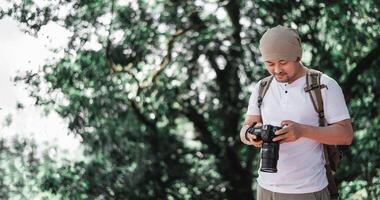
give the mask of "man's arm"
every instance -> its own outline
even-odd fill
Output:
[[[303,136],[304,137],[318,141],[321,143],[326,144],[345,145],[349,145],[352,143],[353,137],[353,131],[350,118],[342,121],[337,122],[325,127],[321,127],[305,126]]]
[[[248,141],[247,139],[245,136],[246,131],[252,124],[256,123],[261,124],[262,122],[261,116],[253,115],[247,115],[247,116],[240,131],[240,138],[243,143],[247,145],[253,145],[257,147],[261,147],[262,141],[255,141],[256,137],[255,136],[250,134],[247,137],[248,137]]]
[[[328,126],[324,127],[319,127],[300,124],[289,120],[283,121],[282,124],[283,126],[286,125],[286,127],[276,132],[275,134],[278,135],[273,141],[277,141],[288,142],[297,140],[299,137],[303,137],[311,139],[319,142],[324,144],[337,145],[348,145],[352,143],[353,137],[353,131],[350,118],[345,120],[339,121]]]

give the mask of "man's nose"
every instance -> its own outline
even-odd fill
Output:
[[[281,72],[282,71],[279,65],[280,64],[275,64],[273,70],[274,68],[274,73],[276,74]]]

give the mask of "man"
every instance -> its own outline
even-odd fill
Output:
[[[277,26],[267,30],[261,38],[259,47],[266,69],[274,78],[271,82],[259,109],[257,98],[260,82],[254,86],[250,99],[246,118],[240,133],[241,142],[260,148],[263,142],[256,139],[254,135],[246,134],[246,129],[255,123],[257,127],[264,124],[284,127],[275,132],[276,137],[272,140],[280,142],[279,158],[277,166],[277,173],[268,173],[259,171],[257,193],[257,200],[284,200],[331,199],[327,188],[328,182],[324,165],[325,161],[323,157],[323,144],[347,145],[352,142],[353,134],[350,117],[341,88],[333,79],[323,74],[320,79],[321,83],[327,86],[321,90],[322,94],[324,113],[328,126],[320,127],[318,114],[314,109],[310,95],[303,90],[306,85],[306,68],[301,64],[302,51],[300,38],[295,30],[281,26]]]

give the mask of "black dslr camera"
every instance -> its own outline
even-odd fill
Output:
[[[261,166],[260,170],[264,172],[272,173],[276,173],[277,171],[277,163],[279,156],[279,142],[273,142],[273,138],[275,137],[275,133],[276,131],[281,129],[282,127],[275,126],[271,125],[264,125],[261,127],[255,127],[255,124],[251,126],[246,130],[246,133],[252,134],[256,136],[257,140],[262,140],[263,142],[262,148],[261,151]]]

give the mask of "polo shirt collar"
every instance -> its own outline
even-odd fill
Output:
[[[283,82],[278,82],[274,77],[274,81],[278,84],[285,87],[285,86],[289,88],[295,87],[304,86],[306,81],[306,74],[300,77],[296,80],[290,84],[287,83],[289,82],[281,83]]]

